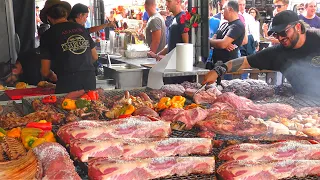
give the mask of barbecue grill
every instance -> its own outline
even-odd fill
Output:
[[[261,101],[255,101],[255,103],[278,103],[289,104],[295,108],[310,107],[320,107],[320,98],[311,97],[306,95],[296,95],[289,97],[279,96],[275,96],[265,99]],[[208,156],[213,156],[217,157],[220,151],[228,145],[228,141],[232,140],[240,142],[250,142],[250,140],[255,140],[255,142],[264,143],[269,143],[273,141],[268,141],[258,136],[247,137],[231,136],[217,134],[214,140],[223,140],[224,144],[220,147],[216,148],[213,148],[213,152]],[[176,180],[186,179],[191,180],[203,180],[222,179],[218,176],[212,175],[190,175],[185,177],[173,176],[169,178],[159,178],[159,180],[165,179]],[[197,137],[198,129],[194,128],[187,131],[185,130],[181,131],[173,130],[171,137],[192,138]],[[88,179],[87,172],[87,164],[76,160],[75,159],[77,172],[78,172],[82,179]],[[111,98],[117,96],[123,96],[125,91],[126,90],[113,90],[109,91],[105,91],[105,96]],[[40,97],[29,97],[23,99],[23,107],[32,110],[31,104],[33,100]],[[145,88],[140,88],[138,89],[134,89],[129,91],[131,95],[136,95],[142,92],[148,93],[149,89]],[[316,176],[307,176],[309,177],[297,178],[287,178],[287,180],[317,180],[320,178]],[[11,111],[18,112],[20,111],[13,105],[8,105],[3,107],[7,110],[6,113]],[[216,169],[224,162],[216,158]],[[191,104],[192,100],[187,98],[186,104]],[[53,131],[58,131],[55,127]],[[67,150],[69,150],[66,145]],[[58,111],[61,112],[61,110]]]

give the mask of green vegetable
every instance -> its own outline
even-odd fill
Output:
[[[0,133],[4,134],[5,135],[6,135],[6,131],[2,128],[0,128]]]
[[[76,102],[76,107],[78,108],[82,108],[81,109],[86,107],[90,107],[91,104],[90,101],[83,99],[80,99],[76,100],[75,104]]]

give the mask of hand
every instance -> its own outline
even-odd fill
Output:
[[[225,49],[230,52],[237,48],[239,46],[232,44],[230,45]]]
[[[112,22],[107,23],[107,27],[110,27],[117,28],[117,26],[114,21],[110,21]]]
[[[217,38],[217,34],[214,34],[212,38],[212,39],[216,39]]]
[[[57,76],[53,71],[51,75],[49,78],[49,80],[53,82],[57,82],[58,78],[57,80]]]
[[[213,70],[209,72],[205,75],[204,79],[201,84],[204,85],[204,84],[208,84],[208,85],[213,83],[217,80],[218,76],[218,73],[217,75],[216,71]]]
[[[152,58],[156,58],[157,55],[153,52],[151,51],[150,50],[147,54],[148,57]]]
[[[163,55],[159,55],[157,56],[156,57],[156,61],[159,61],[163,59],[165,57]]]

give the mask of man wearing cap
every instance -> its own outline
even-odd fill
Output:
[[[221,66],[216,67],[205,76],[203,83],[214,83],[218,77],[223,75],[228,72],[235,72],[243,69],[254,68],[278,71],[282,72],[297,93],[307,94],[315,96],[320,96],[320,84],[318,80],[320,76],[320,30],[310,29],[306,30],[303,22],[299,20],[298,15],[292,11],[286,10],[276,15],[272,22],[272,26],[268,34],[276,38],[280,41],[280,44],[270,47],[250,56],[238,58],[227,62]]]
[[[67,93],[73,91],[84,89],[85,90],[92,90],[96,89],[96,85],[95,70],[92,62],[98,59],[98,56],[95,47],[95,45],[90,36],[84,27],[77,23],[69,22],[67,19],[71,10],[70,4],[64,1],[56,0],[47,0],[43,9],[41,10],[40,15],[42,22],[47,22],[51,24],[50,29],[45,32],[40,40],[40,53],[42,57],[41,64],[41,74],[46,77],[52,80],[57,80],[56,89],[56,93]],[[51,68],[53,69],[57,76],[56,78]]]

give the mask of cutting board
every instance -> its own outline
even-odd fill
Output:
[[[155,64],[141,64],[141,66],[148,68],[153,68],[154,65],[157,65]]]

